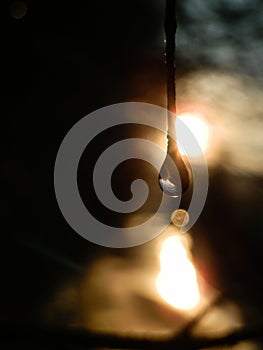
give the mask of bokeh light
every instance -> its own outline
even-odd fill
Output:
[[[188,310],[192,309],[198,305],[200,299],[200,295],[195,268],[189,259],[183,240],[180,236],[170,236],[163,241],[160,253],[160,272],[156,280],[156,288],[161,297],[168,303],[174,307],[183,310]]]
[[[208,122],[200,115],[192,113],[184,113],[178,115],[176,119],[176,131],[178,142],[179,151],[182,155],[186,155],[190,157],[197,157],[201,155],[206,153],[209,147],[210,137],[210,131]],[[184,123],[193,135],[197,142],[199,147],[198,147],[190,140],[188,141],[184,134],[184,131],[179,122],[177,121],[179,120]],[[182,143],[187,146],[187,151],[181,144],[180,140],[182,140]]]

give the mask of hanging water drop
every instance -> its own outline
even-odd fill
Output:
[[[186,192],[190,185],[191,181],[191,177],[190,172],[188,168],[184,162],[180,154],[178,149],[173,142],[169,141],[168,145],[172,143],[173,147],[171,151],[172,147],[168,147],[167,154],[159,174],[159,184],[163,192],[168,195],[172,197],[178,197],[182,195]]]
[[[175,81],[175,36],[177,25],[176,17],[175,0],[167,0],[166,4],[165,21],[164,25],[166,37],[165,41],[166,45],[166,55],[167,77],[167,107],[168,113],[167,117],[168,121],[167,136],[167,155],[160,171],[159,178],[159,185],[164,193],[172,197],[178,197],[185,193],[190,184],[190,173],[178,149],[178,147],[174,139],[176,135],[175,132],[176,98]]]

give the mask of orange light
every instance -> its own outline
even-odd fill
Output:
[[[192,113],[184,113],[178,115],[175,122],[176,126],[176,134],[178,142],[179,152],[180,150],[181,155],[185,155],[191,157],[197,157],[201,155],[206,153],[209,147],[210,137],[210,130],[208,122],[200,115]],[[194,142],[190,139],[187,140],[185,133],[181,125],[181,121],[188,128],[197,142],[198,146],[197,148]],[[182,145],[186,145],[186,147],[182,147]]]
[[[200,297],[199,287],[197,281],[196,271],[187,254],[187,250],[184,244],[183,239],[179,236],[171,236],[166,238],[162,245],[160,253],[160,272],[156,279],[156,288],[161,297],[168,303],[174,307],[179,309],[186,310],[192,309],[198,305]]]

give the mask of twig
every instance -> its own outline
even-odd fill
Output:
[[[177,337],[181,337],[183,338],[190,335],[191,332],[207,314],[211,311],[213,307],[220,304],[224,299],[224,297],[222,293],[220,293],[213,298],[208,305],[207,305],[191,320],[178,332],[176,334]]]
[[[34,328],[26,329],[10,327],[0,327],[0,343],[13,342],[30,342],[34,344],[59,345],[65,345],[80,346],[86,348],[98,348],[102,347],[112,349],[136,349],[177,350],[191,350],[204,349],[213,347],[228,346],[234,345],[242,341],[263,338],[263,326],[256,328],[244,328],[221,337],[215,337],[213,338],[190,336],[183,339],[179,337],[167,338],[152,338],[133,336],[118,335],[101,333],[96,333],[84,330],[67,329],[57,330]]]

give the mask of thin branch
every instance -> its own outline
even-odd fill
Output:
[[[95,348],[134,349],[177,350],[193,350],[224,346],[230,346],[246,340],[263,339],[263,326],[256,328],[244,328],[221,337],[208,338],[206,337],[196,337],[190,336],[183,338],[179,337],[167,338],[152,338],[133,336],[117,335],[100,333],[96,333],[84,330],[66,329],[59,329],[55,330],[35,328],[26,329],[10,327],[0,327],[0,343],[13,342],[30,342],[35,344],[58,345],[65,345],[80,346],[86,348]]]
[[[202,309],[201,309],[199,313],[183,327],[182,328],[179,332],[176,333],[176,336],[179,337],[185,338],[185,337],[190,335],[191,332],[200,322],[213,308],[214,307],[220,304],[224,299],[224,297],[222,293],[221,293],[217,295]]]

